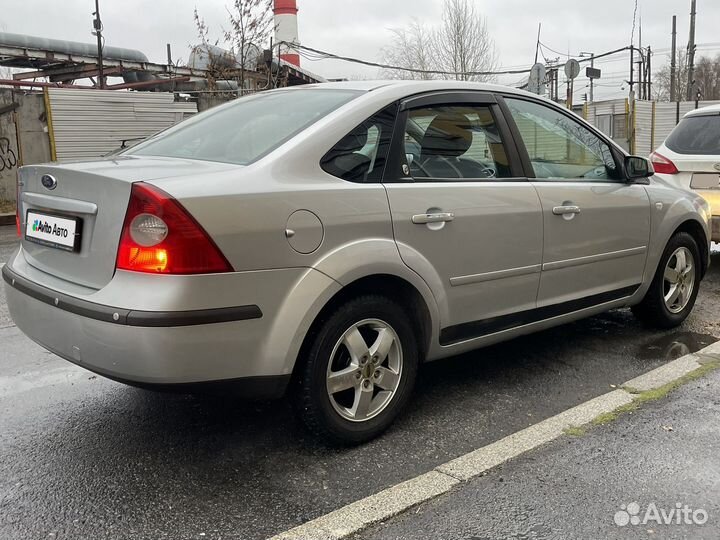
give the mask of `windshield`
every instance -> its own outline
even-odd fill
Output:
[[[675,128],[668,137],[665,144],[668,148],[677,153],[682,154],[711,155],[720,155],[720,115],[717,114],[713,115],[690,116],[683,119]]]
[[[223,162],[244,165],[250,164],[276,148],[329,113],[361,94],[357,91],[341,90],[300,89],[285,91],[262,93],[243,99],[196,116],[128,150],[125,155],[160,156]]]

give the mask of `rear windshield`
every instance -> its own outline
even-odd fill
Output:
[[[684,118],[675,128],[668,137],[665,144],[668,148],[677,153],[682,154],[720,155],[720,115],[708,115],[706,116],[692,116]]]
[[[244,165],[250,164],[276,148],[309,126],[362,93],[357,91],[339,90],[295,89],[284,91],[262,93],[238,100],[226,106],[219,107],[198,115],[126,151],[126,155],[160,156],[223,162]]]

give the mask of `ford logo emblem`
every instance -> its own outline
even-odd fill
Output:
[[[41,178],[41,182],[44,187],[49,190],[54,190],[57,186],[57,182],[56,178],[51,175],[43,175]]]

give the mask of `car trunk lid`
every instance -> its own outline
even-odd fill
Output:
[[[239,166],[229,164],[168,158],[120,156],[116,158],[76,163],[35,165],[21,168],[19,174],[19,206],[23,252],[29,264],[49,275],[89,288],[100,289],[110,281],[114,275],[118,245],[133,182],[154,180],[162,178],[192,175],[204,176],[211,173]],[[79,241],[75,249],[62,245],[53,247],[46,241],[55,239],[46,235],[41,238],[42,244],[27,238],[42,235],[30,232],[37,223],[50,225],[51,230],[56,223],[72,226],[72,222],[76,222]]]

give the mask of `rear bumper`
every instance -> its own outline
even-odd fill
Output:
[[[121,309],[89,302],[58,293],[28,281],[6,266],[2,270],[10,312],[18,327],[32,339],[56,355],[108,378],[131,385],[179,391],[207,388],[227,388],[247,397],[278,397],[284,393],[290,375],[256,376],[251,373],[242,375],[242,354],[235,350],[231,355],[224,347],[228,334],[242,332],[241,323],[263,318],[258,306],[172,312],[153,312]],[[233,358],[232,371],[228,371],[227,357]],[[246,350],[251,351],[254,347],[249,345]]]
[[[712,216],[711,223],[711,238],[713,242],[720,242],[720,216]]]
[[[303,322],[312,302],[333,281],[318,272],[307,269],[293,269],[198,276],[159,276],[117,272],[108,288],[89,294],[80,294],[48,284],[39,271],[29,266],[20,249],[2,270],[10,314],[20,330],[33,340],[60,357],[106,377],[133,385],[180,390],[199,386],[230,387],[245,397],[276,397],[283,394],[290,378],[303,333],[309,324]],[[310,303],[300,302],[293,294],[299,283],[307,284],[311,294],[301,296]],[[128,309],[129,304],[142,309]]]

